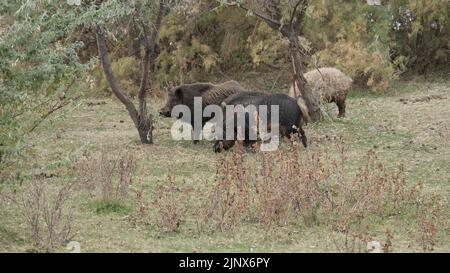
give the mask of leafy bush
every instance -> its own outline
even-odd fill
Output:
[[[312,57],[310,69],[321,66],[334,66],[342,70],[353,79],[355,83],[373,90],[384,92],[389,88],[389,82],[393,78],[395,71],[389,59],[389,24],[390,20],[388,8],[381,6],[368,6],[365,1],[327,1],[315,1],[311,8],[310,15],[305,22],[306,36],[312,41],[313,47],[316,51]]]
[[[394,74],[394,69],[387,59],[381,52],[376,49],[369,51],[368,47],[359,42],[340,40],[329,47],[316,53],[312,58],[312,63],[317,67],[331,66],[340,68],[348,74],[353,79],[355,84],[368,87],[380,92],[386,92],[389,87],[389,83]]]
[[[377,157],[375,151],[369,150],[362,166],[357,171],[351,171],[347,146],[340,137],[333,139],[335,153],[330,153],[328,148],[311,151],[304,151],[298,148],[298,140],[289,147],[284,147],[273,153],[258,153],[249,156],[239,144],[230,154],[217,157],[215,181],[197,214],[199,233],[209,229],[213,231],[229,231],[250,222],[260,224],[266,231],[271,232],[287,226],[298,226],[309,227],[323,225],[329,228],[338,251],[343,252],[366,251],[366,244],[371,241],[379,226],[380,221],[395,221],[419,227],[415,236],[418,244],[425,251],[432,251],[438,240],[439,234],[445,232],[444,214],[446,203],[441,197],[427,194],[421,183],[411,184],[405,179],[405,171],[402,165],[393,170],[386,167]],[[388,230],[385,251],[389,251],[392,246],[392,233]]]
[[[251,58],[246,47],[246,41],[252,30],[255,20],[244,16],[241,10],[234,8],[219,8],[217,3],[212,3],[205,1],[201,1],[192,4],[190,11],[176,8],[167,16],[160,32],[160,37],[159,41],[160,51],[157,61],[155,77],[160,84],[166,84],[170,82],[183,83],[209,80],[209,77],[219,70],[228,70],[251,63]],[[193,18],[194,20],[185,18]]]
[[[7,156],[20,154],[26,146],[24,142],[27,136],[43,121],[53,113],[67,105],[80,96],[86,69],[90,66],[90,63],[80,64],[76,51],[83,46],[81,42],[67,40],[76,26],[77,16],[75,11],[68,8],[65,2],[55,1],[29,1],[25,2],[3,1],[0,7],[2,11],[0,25],[0,167]]]
[[[256,24],[252,35],[248,37],[247,41],[247,45],[250,55],[252,58],[252,63],[257,67],[263,64],[267,65],[272,66],[278,63],[284,63],[288,54],[288,42],[282,39],[280,36],[273,32],[273,30],[265,24]]]
[[[395,64],[400,67],[421,73],[443,67],[448,69],[448,64],[450,60],[450,23],[449,19],[450,13],[450,6],[449,1],[433,1],[421,0],[417,1],[395,0],[391,0],[391,7],[392,14],[391,31],[392,42],[391,47],[391,56]]]
[[[111,66],[115,76],[121,88],[131,97],[136,97],[138,93],[140,84],[139,79],[140,81],[141,75],[140,76],[141,71],[140,68],[141,62],[133,57],[124,57],[112,62]],[[94,88],[100,93],[95,95],[111,95],[112,93],[109,85],[102,70],[100,69],[96,71],[99,79],[98,87]]]

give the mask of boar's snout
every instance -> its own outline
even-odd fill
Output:
[[[216,141],[215,145],[214,145],[213,149],[215,153],[219,153],[223,151],[224,150],[223,143],[222,141]]]
[[[166,117],[170,117],[171,115],[170,111],[165,108],[161,108],[159,111],[159,114],[162,116]]]

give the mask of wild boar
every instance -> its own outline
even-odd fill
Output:
[[[314,94],[318,96],[326,102],[330,103],[334,102],[337,106],[339,111],[339,117],[345,117],[346,113],[346,98],[348,91],[352,86],[353,80],[341,71],[335,68],[329,67],[322,68],[316,69],[306,73],[304,75]],[[291,85],[289,95],[294,98],[298,97],[300,92],[297,87],[294,93],[293,85]]]
[[[165,106],[159,110],[161,116],[170,117],[173,108],[178,105],[185,105],[191,110],[191,118],[189,121],[194,129],[194,98],[202,98],[202,112],[207,105],[216,105],[220,106],[223,100],[230,96],[230,95],[246,91],[237,81],[228,81],[220,84],[202,83],[185,84],[169,89],[167,100]],[[199,132],[194,130],[194,143],[198,143],[199,136]],[[209,121],[213,117],[202,117],[202,128],[208,120]],[[181,118],[180,116],[176,118]]]
[[[275,125],[281,130],[279,132],[281,136],[291,137],[293,135],[297,135],[305,147],[307,147],[307,137],[302,127],[306,122],[305,118],[308,114],[306,107],[300,103],[302,107],[292,98],[285,94],[272,94],[256,91],[236,94],[232,95],[225,100],[222,104],[225,113],[223,119],[223,128],[222,132],[223,136],[222,140],[217,140],[214,146],[214,151],[219,152],[226,150],[234,146],[238,131],[243,132],[244,141],[244,145],[251,145],[257,141],[250,138],[250,122],[251,116],[247,111],[245,114],[245,122],[239,125],[236,112],[232,113],[227,113],[227,105],[240,106],[246,107],[249,106],[255,106],[257,115],[262,114],[259,106],[267,106],[267,119],[268,131],[271,130],[272,119],[271,106],[277,105],[279,109],[279,119],[274,121]],[[227,127],[233,126],[233,136],[227,136]],[[233,115],[231,121],[226,118]]]

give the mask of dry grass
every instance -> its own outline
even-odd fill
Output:
[[[133,207],[134,208],[132,212],[128,215],[128,221],[131,227],[136,227],[139,225],[143,225],[148,223],[147,218],[148,220],[149,211],[150,207],[149,204],[150,203],[145,200],[145,191],[144,187],[142,183],[140,183],[133,189],[132,190],[134,195],[133,198],[134,202]]]
[[[407,183],[403,166],[399,165],[396,170],[390,170],[383,165],[373,150],[369,150],[363,166],[354,174],[350,174],[349,158],[346,145],[341,138],[333,139],[335,147],[330,150],[304,151],[299,148],[298,142],[272,153],[259,153],[255,156],[246,154],[244,148],[239,146],[232,155],[218,157],[216,163],[216,178],[204,208],[200,212],[202,227],[208,223],[214,230],[222,232],[233,230],[246,223],[257,223],[267,231],[272,232],[281,227],[291,228],[298,225],[310,228],[321,225],[327,226],[331,234],[338,233],[331,239],[338,252],[365,252],[367,243],[372,241],[374,229],[378,221],[382,221],[395,219],[409,226],[412,219],[405,219],[404,215],[417,214],[416,222],[419,227],[417,235],[424,251],[433,251],[438,235],[445,233],[443,200],[436,196],[430,196],[423,191],[422,183]],[[392,230],[386,232],[387,239],[383,250],[387,252],[394,246]]]
[[[161,184],[156,187],[154,195],[155,197],[152,208],[157,211],[157,223],[160,228],[165,232],[177,232],[185,217],[185,213],[187,209],[188,203],[186,197],[186,189],[179,187],[176,183],[174,176],[168,175],[167,179],[165,183]]]
[[[27,251],[32,252],[52,252],[67,243],[74,234],[72,227],[72,223],[73,219],[72,214],[73,209],[70,205],[69,201],[75,195],[75,183],[70,183],[60,188],[56,191],[49,190],[48,182],[42,179],[35,179],[30,182],[27,187],[20,192],[12,192],[8,194],[3,194],[3,199],[17,208],[21,220],[25,225],[26,236],[28,237],[32,245]]]
[[[9,189],[20,193],[30,185],[38,173],[45,182],[49,196],[56,196],[62,186],[85,179],[77,169],[77,162],[87,156],[95,163],[85,174],[89,177],[100,175],[114,165],[113,186],[103,189],[101,181],[109,176],[96,178],[95,191],[86,187],[65,202],[72,214],[71,230],[84,251],[101,252],[136,251],[263,252],[367,252],[366,241],[378,241],[383,252],[450,251],[450,240],[448,196],[450,196],[450,172],[448,168],[450,156],[450,110],[448,106],[448,82],[427,82],[422,80],[408,82],[394,87],[392,94],[379,96],[364,96],[351,92],[348,101],[347,119],[332,119],[318,125],[309,125],[306,129],[311,145],[307,150],[300,148],[292,150],[290,143],[284,142],[279,152],[270,154],[228,152],[220,155],[212,153],[212,143],[202,142],[196,146],[189,142],[177,142],[170,139],[171,120],[163,119],[156,121],[155,146],[139,146],[136,130],[122,106],[111,99],[102,100],[107,104],[84,105],[74,111],[72,117],[45,124],[30,140],[30,154],[28,158],[19,159],[2,173],[2,192]],[[26,251],[35,247],[17,204],[4,200],[0,204],[0,251]],[[118,186],[120,179],[119,160],[126,153],[133,156],[133,165],[125,201],[120,201],[121,206],[99,213],[95,210],[104,193],[118,199],[125,195]],[[416,100],[436,95],[446,97],[442,99]],[[102,154],[106,154],[108,164],[101,168]],[[51,251],[66,251],[63,245]],[[159,100],[154,108],[160,107],[163,102]]]
[[[120,152],[115,156],[110,154],[104,147],[98,157],[93,156],[89,151],[85,152],[84,155],[75,162],[75,169],[77,173],[78,181],[79,186],[83,186],[91,197],[95,198],[98,194],[103,202],[125,202],[129,193],[129,187],[132,183],[132,178],[134,167],[134,160],[132,155],[127,152]]]
[[[204,230],[205,226],[212,224],[214,228],[223,232],[228,231],[234,228],[244,219],[248,218],[250,215],[249,179],[245,165],[244,158],[244,148],[238,144],[235,148],[238,152],[233,154],[231,157],[222,155],[217,158],[215,164],[215,173],[214,184],[210,189],[205,204],[199,209],[197,226],[200,233]]]

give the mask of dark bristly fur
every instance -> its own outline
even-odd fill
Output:
[[[202,83],[185,84],[172,88],[169,92],[165,107],[160,109],[160,114],[166,117],[171,117],[171,110],[177,105],[184,105],[188,106],[192,113],[190,122],[193,127],[194,125],[194,97],[202,97],[202,112],[207,105],[221,105],[222,101],[231,95],[247,91],[236,81],[228,81],[221,84]],[[202,128],[207,121],[208,121],[213,117],[202,117]],[[199,141],[194,140],[194,144]]]
[[[229,105],[241,105],[245,107],[249,105],[253,105],[257,107],[263,105],[267,105],[268,115],[267,125],[270,125],[271,119],[271,105],[279,105],[279,121],[280,135],[282,136],[291,137],[292,134],[297,135],[302,141],[304,147],[307,147],[307,138],[303,129],[302,126],[305,122],[302,111],[294,99],[285,94],[269,94],[257,91],[255,92],[250,92],[235,94],[229,97],[222,103],[222,107]],[[235,142],[234,140],[219,140],[214,144],[214,151],[217,152],[231,148]],[[245,139],[244,144],[249,145],[255,142],[247,139],[249,136],[249,118],[248,114],[245,118],[245,128],[240,128],[245,134]],[[226,138],[226,112],[224,115],[224,126],[223,130],[224,134],[224,139]],[[236,123],[236,113],[235,115],[235,129],[233,138],[236,139],[236,134],[238,127]]]

